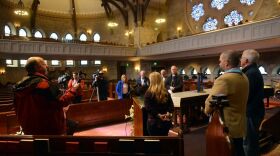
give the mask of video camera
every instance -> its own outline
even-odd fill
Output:
[[[71,79],[71,76],[67,73],[63,74],[63,75],[58,77],[58,84],[64,85],[65,84]]]
[[[58,84],[60,85],[60,89],[66,89],[67,88],[67,84],[68,82],[71,78],[71,76],[67,73],[64,74],[58,77]]]
[[[223,94],[220,94],[216,95],[212,95],[212,100],[210,102],[210,107],[218,109],[223,109],[221,108],[225,107],[229,106],[229,100],[227,100],[227,96]]]

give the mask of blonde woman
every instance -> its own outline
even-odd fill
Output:
[[[130,86],[127,79],[127,76],[123,74],[121,77],[121,78],[120,82],[119,80],[116,86],[116,90],[118,97],[118,99],[129,99],[130,97]]]
[[[172,125],[171,120],[172,113],[174,109],[174,106],[172,100],[165,87],[161,77],[160,73],[156,72],[152,72],[149,76],[150,81],[150,85],[146,93],[145,94],[144,104],[148,114],[147,126],[147,130],[150,136],[167,136],[170,129]]]

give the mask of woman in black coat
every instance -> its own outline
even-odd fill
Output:
[[[145,95],[144,104],[148,114],[147,127],[148,132],[150,136],[167,136],[170,128],[171,128],[172,124],[171,120],[173,109],[174,111],[174,106],[172,100],[165,87],[160,74],[158,72],[154,72],[149,75],[150,83],[150,85]]]

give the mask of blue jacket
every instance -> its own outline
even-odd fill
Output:
[[[118,81],[118,82],[116,86],[116,92],[118,96],[118,99],[123,99],[123,91],[122,93],[123,88],[123,84],[124,84],[122,80]],[[130,86],[128,82],[127,85],[128,83],[128,95],[130,91]]]

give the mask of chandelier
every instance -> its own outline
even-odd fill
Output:
[[[157,17],[155,21],[157,24],[165,23],[166,21],[166,20],[163,13],[160,4],[161,6],[160,1],[158,1],[159,8],[159,12]]]
[[[24,5],[22,1],[23,0],[19,0],[19,1],[14,12],[16,15],[23,16],[27,16],[28,14],[27,10],[25,10]]]

